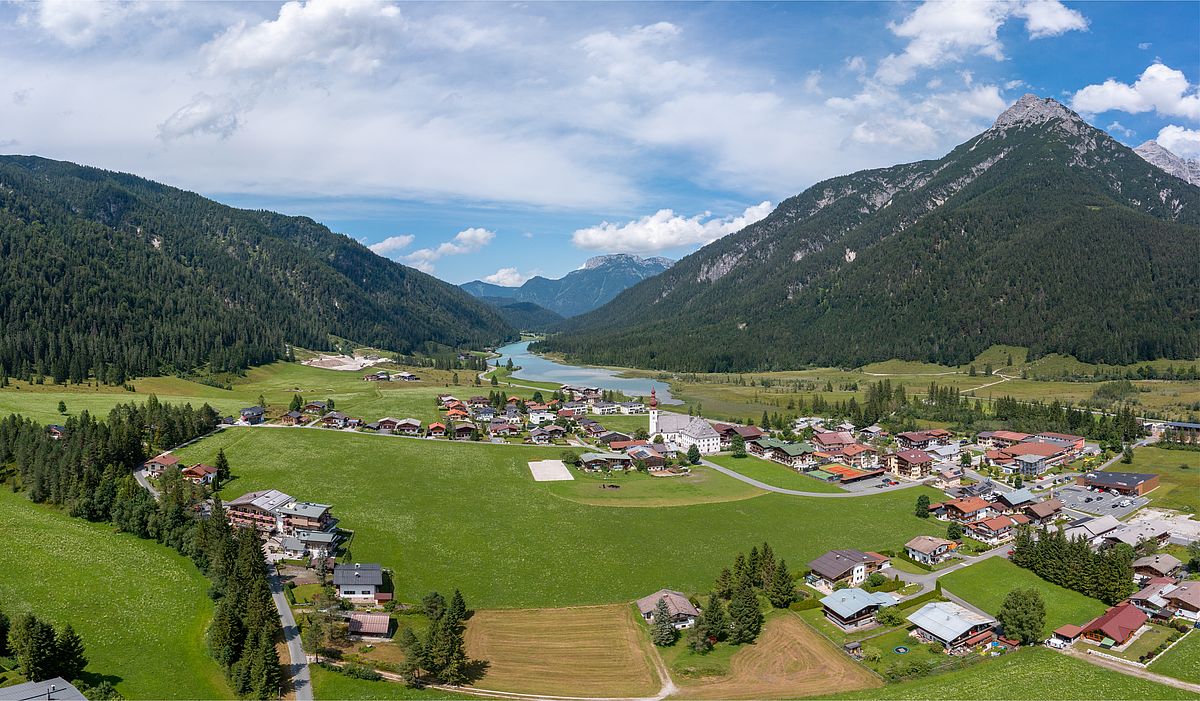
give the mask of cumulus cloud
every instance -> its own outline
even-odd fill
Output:
[[[936,1],[929,0],[918,7],[900,23],[892,23],[888,26],[895,35],[910,40],[902,53],[889,55],[880,62],[875,77],[886,84],[896,85],[908,82],[920,70],[962,60],[969,55],[980,55],[997,60],[1004,59],[1003,47],[998,35],[999,28],[1011,18],[1023,18],[1029,37],[1034,39],[1055,36],[1068,31],[1086,29],[1087,21],[1081,14],[1064,6],[1056,0],[981,2],[977,0],[958,0]]]
[[[1154,111],[1161,115],[1200,119],[1200,93],[1195,85],[1191,85],[1183,72],[1160,63],[1155,63],[1145,69],[1139,78],[1131,85],[1110,78],[1103,83],[1086,86],[1074,94],[1071,101],[1072,109],[1087,114],[1095,114],[1113,110],[1134,113]]]
[[[528,280],[533,274],[521,274],[516,267],[505,267],[498,270],[494,273],[484,277],[483,280],[490,283],[506,287],[518,287]]]
[[[80,48],[93,44],[101,37],[122,24],[130,14],[139,11],[141,4],[129,2],[90,2],[75,0],[44,0],[35,6],[30,16],[24,18],[25,23],[34,22],[50,36],[69,47]]]
[[[1126,127],[1118,121],[1115,120],[1105,127],[1105,131],[1114,135],[1119,135],[1126,139],[1131,138],[1136,135],[1134,131]]]
[[[692,217],[684,217],[669,209],[662,209],[657,212],[623,224],[604,222],[598,225],[575,231],[571,239],[575,245],[587,249],[604,250],[612,252],[654,252],[687,245],[706,244],[743,228],[766,217],[773,209],[771,202],[765,201],[747,208],[741,215],[714,219],[709,211]]]
[[[239,127],[238,105],[232,98],[199,93],[188,103],[178,109],[164,121],[158,125],[158,137],[166,141],[199,134],[209,134],[224,138],[229,137]]]
[[[1156,141],[1165,148],[1182,157],[1189,158],[1200,158],[1200,130],[1192,129],[1177,125],[1167,125],[1159,131]]]
[[[455,236],[451,241],[444,242],[434,248],[427,248],[419,249],[405,256],[403,260],[414,267],[428,273],[432,273],[434,269],[434,262],[446,256],[467,254],[477,252],[493,240],[495,232],[486,229],[472,227],[459,232]]]
[[[413,235],[405,234],[404,235],[390,236],[381,241],[369,246],[370,250],[382,256],[386,256],[408,247],[413,241],[415,237]]]

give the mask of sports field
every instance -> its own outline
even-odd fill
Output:
[[[5,544],[0,550],[0,605],[10,617],[27,610],[57,625],[71,623],[83,638],[89,663],[84,676],[91,684],[107,678],[128,699],[220,699],[233,698],[219,667],[206,653],[203,637],[214,607],[207,595],[209,584],[190,561],[161,544],[114,532],[111,526],[73,518],[53,508],[31,503],[24,494],[15,494],[6,488],[0,490],[0,528]]]
[[[1150,666],[1151,671],[1185,681],[1200,684],[1200,633],[1194,630],[1168,651],[1155,659]]]
[[[1200,517],[1200,451],[1164,449],[1150,446],[1134,449],[1134,461],[1130,465],[1118,461],[1107,469],[1114,471],[1153,473],[1160,475],[1160,486],[1148,494],[1153,506],[1180,510],[1192,514],[1194,519]]]
[[[352,433],[299,429],[231,428],[179,451],[185,462],[213,460],[218,449],[224,448],[237,478],[229,482],[222,495],[226,500],[255,489],[278,488],[295,497],[332,504],[342,527],[353,530],[352,559],[381,563],[396,570],[397,598],[413,602],[429,591],[460,587],[469,602],[481,608],[538,607],[627,602],[666,586],[688,592],[706,592],[719,572],[736,554],[766,540],[795,570],[830,548],[896,549],[915,535],[941,533],[942,525],[913,517],[913,503],[921,492],[936,498],[936,492],[919,488],[865,497],[835,500],[768,494],[730,501],[647,508],[633,508],[579,503],[554,490],[588,481],[537,483],[530,476],[527,461],[558,457],[561,450],[387,438]],[[747,486],[730,478],[714,475],[712,484],[733,492]],[[684,484],[637,475],[664,490]],[[627,492],[611,490],[614,500]]]
[[[1046,617],[1043,633],[1047,638],[1053,630],[1065,624],[1082,625],[1103,613],[1108,607],[1102,602],[1080,593],[1043,580],[1031,571],[1020,567],[1000,557],[993,557],[955,571],[940,579],[943,589],[953,593],[993,615],[999,610],[1005,597],[1014,588],[1034,588],[1040,592],[1046,607]]]
[[[604,606],[551,609],[496,610],[476,611],[467,624],[465,641],[468,658],[488,661],[487,672],[474,685],[481,689],[573,696],[650,696],[662,687],[651,660],[650,643],[637,624],[629,604]]]

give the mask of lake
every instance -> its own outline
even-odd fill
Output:
[[[648,397],[653,388],[660,404],[682,404],[673,398],[666,383],[648,378],[620,377],[616,371],[603,368],[568,365],[551,360],[529,351],[530,341],[522,341],[498,348],[499,358],[489,360],[489,364],[495,364],[497,360],[502,367],[509,359],[520,368],[514,375],[514,380],[522,379],[578,386],[617,390],[631,397]]]

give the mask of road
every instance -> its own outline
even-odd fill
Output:
[[[1124,664],[1116,661],[1089,654],[1072,646],[1059,651],[1065,654],[1101,667],[1123,674],[1170,686],[1188,691],[1200,695],[1200,684],[1191,683],[1152,672],[1147,669]]]
[[[1007,551],[1012,548],[1012,543],[1004,543],[990,550],[973,557],[965,558],[960,562],[940,570],[925,573],[917,574],[902,571],[896,568],[892,568],[893,572],[903,581],[909,584],[920,584],[922,589],[904,599],[910,599],[934,589],[937,580],[945,575],[984,560],[994,557],[1007,557]],[[947,594],[947,598],[952,598],[961,604],[973,609],[974,607],[948,594],[943,589],[943,594]]]
[[[145,469],[143,468],[136,470],[133,474],[135,479],[141,487],[145,489],[154,497],[157,502],[161,497],[161,493],[149,482],[147,473]]]
[[[822,498],[848,498],[870,496],[881,493],[914,487],[923,485],[919,482],[903,482],[897,486],[868,491],[832,493],[826,492],[810,492],[776,487],[741,474],[731,469],[716,464],[710,461],[701,458],[700,464],[763,490],[788,495]]]
[[[291,682],[297,701],[312,701],[313,696],[310,672],[306,655],[301,644],[298,628],[289,605],[284,594],[282,584],[277,574],[272,571],[269,576],[270,586],[273,600],[278,611],[291,662],[289,666]]]

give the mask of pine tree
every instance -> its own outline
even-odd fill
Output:
[[[297,394],[293,394],[289,406],[289,411],[296,412],[300,411],[302,408],[304,403],[301,395]]]
[[[764,542],[761,549],[759,558],[761,575],[760,576],[761,586],[765,588],[771,586],[776,574],[777,564],[773,551],[768,543]]]
[[[757,546],[752,546],[746,561],[746,571],[753,586],[760,587],[763,585],[762,578],[761,557]]]
[[[0,657],[6,657],[10,656],[8,642],[8,638],[10,627],[10,618],[2,611],[0,611]]]
[[[781,560],[775,570],[769,588],[768,596],[774,608],[787,608],[795,601],[795,586],[785,561]]]
[[[701,455],[697,445],[693,443],[688,449],[687,454],[687,459],[690,464],[695,465],[699,463],[701,459]]]
[[[55,669],[56,642],[53,628],[33,615],[27,613],[19,616],[12,622],[9,632],[8,642],[11,654],[15,658],[18,672],[28,680],[42,680],[56,676]]]
[[[427,618],[432,622],[440,620],[446,609],[446,603],[444,598],[440,593],[433,591],[426,595],[422,600],[422,607]]]
[[[1045,606],[1040,593],[1034,588],[1011,590],[1006,596],[997,615],[997,620],[1003,628],[1005,636],[1017,640],[1026,645],[1040,640],[1045,620]]]
[[[227,458],[222,448],[218,450],[215,460],[216,477],[218,481],[223,482],[227,481],[230,477],[230,466]]]
[[[727,600],[732,596],[734,583],[733,576],[728,568],[723,568],[716,581],[714,587],[714,596]]]
[[[750,586],[742,585],[735,591],[728,609],[730,620],[730,632],[728,638],[734,644],[751,643],[757,636],[761,629],[763,618],[758,602],[753,590]]]
[[[719,640],[725,639],[729,631],[729,619],[721,597],[717,592],[713,592],[708,598],[707,605],[702,615],[702,620],[708,633]]]
[[[69,681],[79,678],[88,662],[85,652],[83,641],[70,624],[68,623],[57,633],[55,641],[56,674]]]
[[[665,598],[659,598],[654,611],[651,634],[652,642],[657,646],[664,647],[673,645],[677,638],[677,632],[674,626]]]
[[[687,645],[688,649],[695,653],[703,655],[708,653],[713,649],[713,645],[710,632],[702,622],[698,622],[687,632]]]
[[[467,610],[464,598],[459,590],[455,589],[454,593],[446,609],[446,617],[456,625],[460,625],[465,622],[467,615]]]
[[[929,518],[929,507],[930,501],[927,495],[922,494],[917,498],[914,512],[917,517],[925,519]]]
[[[747,456],[744,438],[736,433],[731,442],[732,454],[733,458],[743,458]]]
[[[424,646],[411,628],[405,627],[399,636],[398,644],[404,655],[404,659],[400,666],[399,672],[404,679],[407,686],[412,687],[419,686],[425,653]]]

